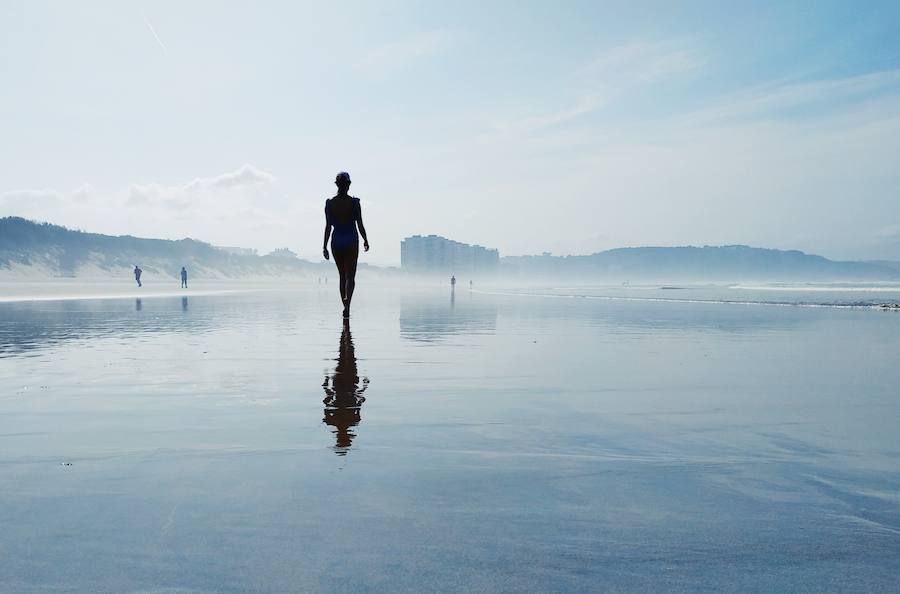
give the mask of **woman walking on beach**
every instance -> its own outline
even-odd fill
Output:
[[[362,221],[360,200],[348,194],[351,181],[348,172],[341,172],[336,176],[335,183],[338,189],[338,194],[332,198],[327,200],[325,206],[326,225],[324,234],[323,255],[325,259],[329,259],[328,242],[331,237],[331,249],[339,274],[339,286],[343,307],[343,318],[349,318],[350,305],[355,285],[355,277],[359,252],[359,234],[363,239],[363,246],[365,251],[369,250],[366,231]]]

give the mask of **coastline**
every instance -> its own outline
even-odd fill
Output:
[[[164,288],[162,283],[145,283],[141,288],[118,281],[114,282],[107,279],[55,279],[43,281],[12,281],[0,282],[0,303],[83,300],[124,299],[206,296],[271,291],[279,289],[271,283],[257,283],[254,287],[245,282],[198,282],[196,288]]]

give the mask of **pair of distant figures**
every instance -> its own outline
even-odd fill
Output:
[[[135,265],[133,273],[138,287],[142,287],[141,277],[143,271],[139,266]],[[182,267],[180,272],[181,284],[181,288],[187,288],[187,272],[185,267]]]
[[[457,281],[455,275],[452,275],[450,279],[451,289],[455,288]],[[473,281],[469,279],[469,288],[472,289],[473,287]]]

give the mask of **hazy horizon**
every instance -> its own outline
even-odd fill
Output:
[[[562,8],[505,3],[440,6],[401,1],[387,4],[301,5],[271,2],[262,6],[164,2],[144,5],[110,3],[0,3],[0,36],[3,40],[0,107],[9,114],[0,151],[0,216],[16,215],[98,233],[172,239],[192,237],[217,245],[255,248],[264,253],[284,246],[315,262],[321,249],[324,199],[334,194],[333,174],[347,169],[355,180],[350,192],[360,197],[373,249],[362,260],[379,265],[399,264],[399,240],[407,235],[431,233],[499,249],[502,254],[589,254],[616,247],[738,244],[799,250],[837,260],[900,259],[900,175],[895,164],[900,145],[900,6],[886,2],[868,4],[818,3],[815,10],[769,3],[730,7],[702,1],[675,7],[666,4],[572,3]]]
[[[536,251],[529,253],[511,255],[500,253],[499,258],[523,258],[553,256],[591,256],[610,251],[630,249],[666,249],[689,248],[725,248],[742,247],[757,250],[800,251],[793,248],[771,248],[767,246],[750,246],[743,244],[698,245],[687,244],[671,245],[644,244],[636,245],[611,246],[595,252],[579,254],[558,254],[546,251]],[[173,241],[189,240],[207,244],[215,248],[226,250],[226,251],[251,249],[247,246],[239,245],[224,245],[212,243],[201,237],[182,237],[172,238],[141,236],[125,233],[121,234],[100,234],[109,237]],[[30,222],[38,224],[47,224],[59,226],[71,231],[90,234],[99,234],[92,230],[69,227],[50,221],[25,218]],[[295,254],[298,258],[315,263],[323,263],[328,262],[320,256],[317,261],[314,256],[308,259],[299,254]],[[377,266],[400,267],[400,261],[385,264],[374,262],[370,264]],[[255,255],[260,256],[269,255],[284,248],[277,248],[268,252],[257,250]],[[879,260],[849,260],[853,262],[870,262]],[[807,255],[814,256],[822,255],[808,252],[801,252]],[[417,236],[429,234],[419,233],[413,233]],[[483,247],[492,248],[481,244],[473,244]],[[449,236],[444,239],[454,240]]]

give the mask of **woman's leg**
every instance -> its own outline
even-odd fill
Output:
[[[346,280],[346,306],[348,310],[350,305],[355,287],[355,278],[357,266],[359,247],[358,243],[354,243],[346,252],[344,271],[344,276]]]
[[[342,302],[346,311],[347,305],[346,283],[345,272],[347,254],[347,250],[334,250],[332,247],[332,255],[339,274],[339,288]]]

